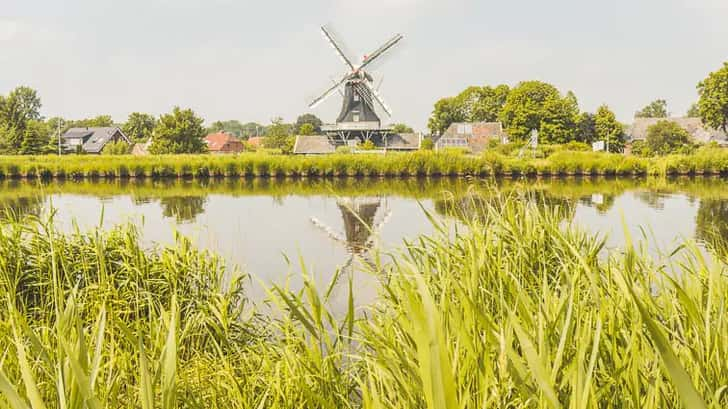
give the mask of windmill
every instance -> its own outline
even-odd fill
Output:
[[[337,199],[337,205],[341,212],[344,224],[344,233],[339,233],[316,218],[311,218],[311,222],[325,233],[333,240],[343,244],[349,254],[348,258],[341,269],[349,268],[356,256],[361,256],[363,260],[371,264],[367,257],[369,252],[375,244],[375,240],[384,224],[389,220],[391,213],[385,198],[377,197],[347,197]],[[379,214],[379,220],[376,219]]]
[[[403,39],[403,35],[397,34],[373,52],[365,56],[361,62],[357,65],[344,53],[343,49],[330,30],[323,26],[321,30],[324,37],[347,67],[347,72],[320,96],[311,101],[309,108],[314,108],[338,91],[343,97],[343,102],[341,110],[335,124],[322,126],[322,130],[338,143],[347,143],[352,137],[361,140],[370,140],[377,137],[385,137],[390,130],[381,126],[381,120],[377,114],[375,105],[391,117],[392,112],[378,92],[378,87],[373,87],[374,79],[366,70],[373,63],[399,43]]]

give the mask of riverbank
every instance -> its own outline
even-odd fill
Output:
[[[522,201],[478,202],[477,218],[470,218],[469,232],[453,237],[445,227],[396,253],[397,264],[382,264],[376,256],[371,272],[385,278],[378,302],[363,313],[354,309],[356,293],[349,276],[337,274],[330,286],[304,277],[304,291],[283,286],[270,288],[270,304],[280,315],[260,315],[260,306],[250,305],[244,293],[247,276],[227,271],[213,254],[197,251],[186,239],[164,249],[145,250],[135,229],[129,226],[106,232],[64,234],[34,219],[3,225],[0,236],[0,349],[5,351],[0,372],[1,396],[16,407],[32,405],[108,407],[153,407],[156,400],[164,407],[318,407],[357,408],[573,406],[642,407],[724,407],[728,403],[726,361],[728,357],[728,321],[721,319],[728,301],[727,250],[718,246],[711,262],[689,243],[675,256],[686,263],[667,262],[630,247],[603,258],[604,241],[569,224],[564,226],[558,213]],[[349,292],[349,309],[339,316],[326,309],[331,291]]]
[[[105,178],[163,178],[260,177],[385,177],[442,176],[461,177],[574,176],[715,175],[728,175],[728,149],[702,149],[693,155],[672,155],[663,157],[645,158],[615,154],[574,151],[560,151],[542,159],[506,156],[491,152],[476,156],[454,153],[421,152],[380,155],[368,154],[337,154],[322,156],[290,156],[253,153],[230,156],[223,155],[107,156],[0,156],[0,178],[56,178],[60,179]]]

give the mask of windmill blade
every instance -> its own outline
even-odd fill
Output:
[[[309,104],[309,108],[314,108],[321,103],[332,94],[343,84],[349,79],[349,75],[345,75],[340,81],[334,83],[334,85],[325,91],[322,95],[315,99]]]
[[[365,60],[362,64],[358,69],[360,70],[364,68],[370,64],[382,55],[387,51],[393,47],[400,41],[405,37],[401,34],[396,34],[395,36],[371,54],[367,56]]]
[[[364,101],[371,109],[375,109],[374,105],[372,95],[368,88],[366,87],[360,83],[356,83],[355,82],[354,87],[358,93]]]
[[[366,87],[373,97],[387,114],[390,118],[392,116],[392,112],[391,110],[386,104],[376,90],[373,89],[368,83],[364,83],[365,88]]]
[[[343,61],[352,71],[356,70],[355,66],[351,63],[350,59],[346,56],[339,44],[334,38],[330,31],[326,29],[326,27],[322,25],[321,30],[325,38],[334,49]]]

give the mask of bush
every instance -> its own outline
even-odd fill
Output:
[[[434,149],[434,143],[432,139],[430,138],[423,138],[420,147],[421,150],[426,150],[430,151]]]
[[[103,149],[101,154],[108,155],[122,155],[129,154],[131,150],[131,145],[122,140],[117,140],[119,141],[107,143]]]
[[[685,146],[692,143],[688,132],[675,122],[667,120],[661,120],[647,128],[646,144],[652,152],[658,155],[666,155],[672,153],[677,153],[681,150],[685,150]]]
[[[370,140],[365,140],[367,141],[362,142],[357,145],[357,149],[367,151],[376,149],[376,147],[374,143]]]

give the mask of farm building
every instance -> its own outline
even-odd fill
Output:
[[[326,135],[298,135],[296,139],[293,150],[294,154],[310,155],[326,154],[335,153],[338,146],[346,146],[341,141]],[[394,134],[384,134],[379,142],[375,143],[375,149],[382,152],[391,151],[413,151],[419,149],[422,139],[422,135],[417,133],[410,133]],[[350,142],[352,148],[355,148],[358,140],[353,138]]]
[[[665,120],[676,123],[688,132],[695,142],[703,143],[716,142],[721,145],[728,145],[728,134],[723,131],[710,128],[705,126],[700,118],[692,117],[684,117],[680,118],[635,118],[634,122],[628,131],[627,139],[629,143],[636,140],[646,140],[648,128],[660,121]]]
[[[205,141],[207,145],[209,152],[219,154],[243,152],[244,148],[243,142],[233,135],[223,132],[210,134],[205,137]]]
[[[121,140],[128,144],[132,144],[130,140],[119,127],[86,127],[84,128],[71,128],[61,136],[63,149],[67,152],[82,152],[92,154],[100,154],[105,146],[109,143]]]
[[[504,131],[500,122],[476,122],[472,123],[452,123],[440,137],[434,140],[436,149],[440,149],[450,147],[468,148],[475,153],[483,151],[487,146],[488,142],[492,140],[496,140],[501,143],[506,143],[508,139],[507,135]]]

